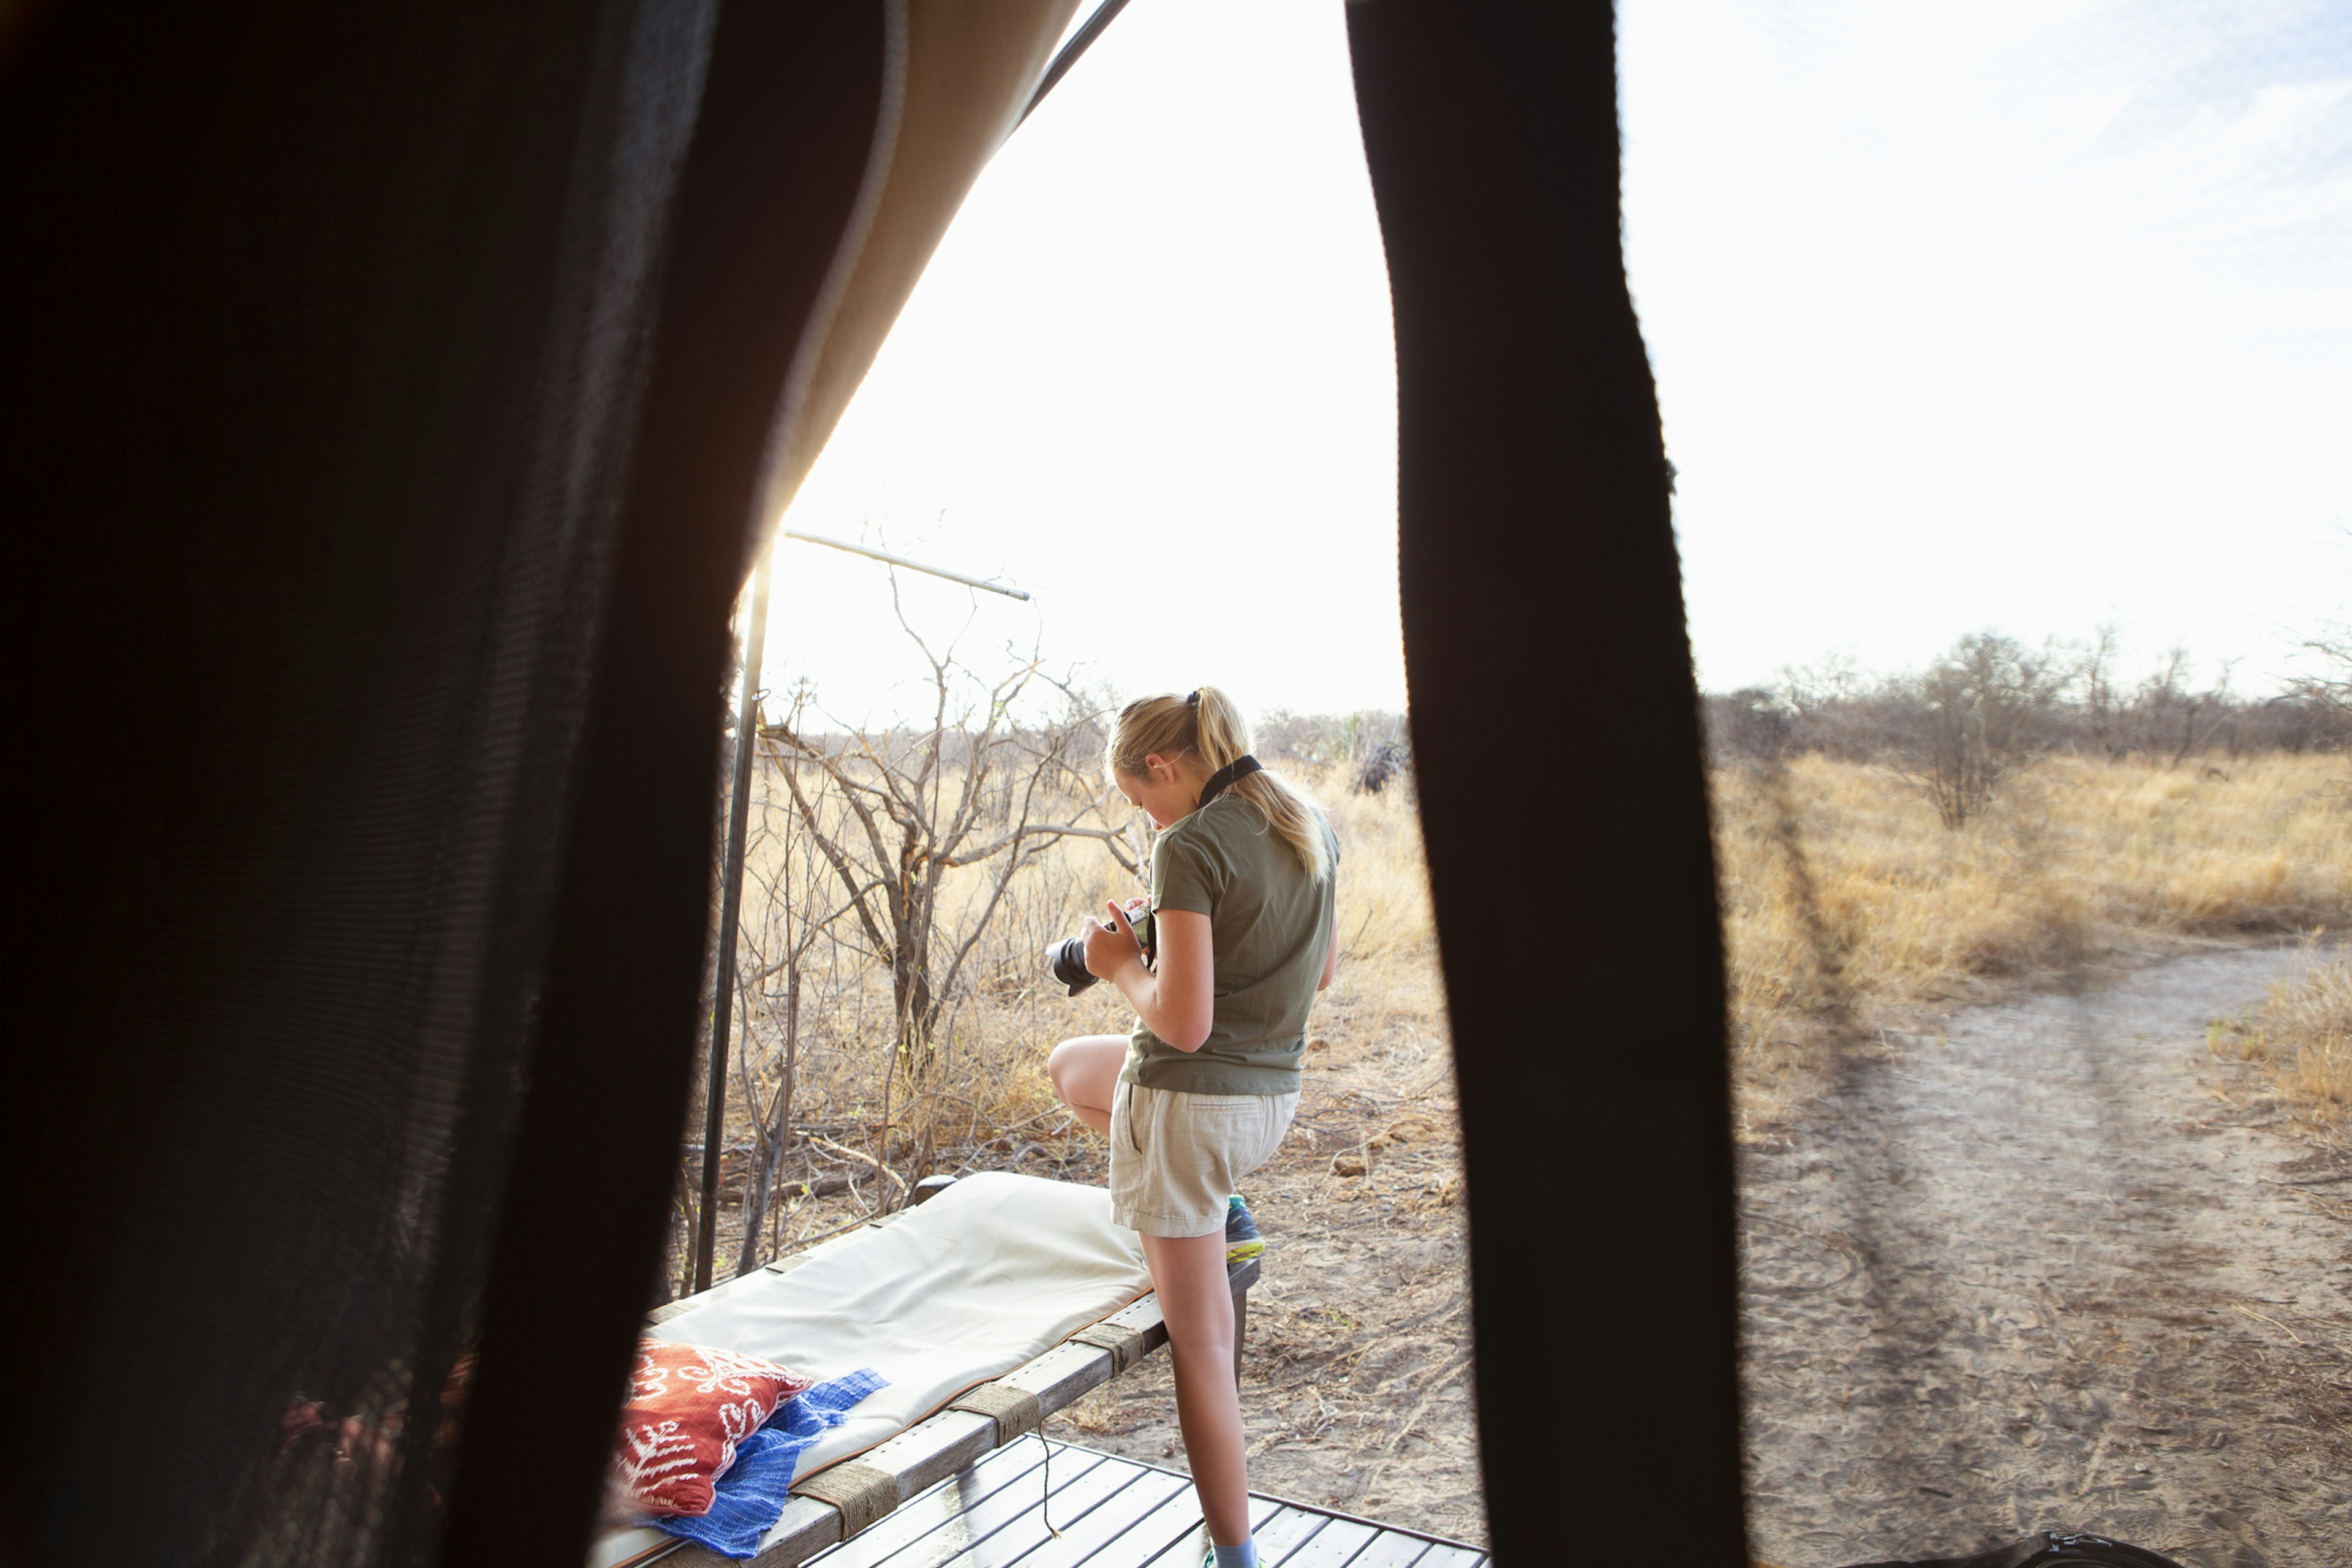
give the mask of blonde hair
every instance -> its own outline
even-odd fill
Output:
[[[1236,707],[1217,688],[1202,687],[1190,698],[1166,694],[1140,699],[1120,710],[1107,746],[1107,769],[1115,775],[1139,777],[1149,773],[1146,758],[1155,753],[1169,759],[1192,756],[1213,773],[1251,751],[1251,730]],[[1312,800],[1275,773],[1261,770],[1237,780],[1224,792],[1251,804],[1316,881],[1328,871],[1328,853],[1319,813]]]

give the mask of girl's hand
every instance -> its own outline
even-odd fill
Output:
[[[1129,963],[1140,964],[1142,954],[1127,914],[1116,901],[1106,900],[1110,921],[1090,921],[1085,935],[1086,963],[1089,972],[1103,979],[1114,979],[1118,970]]]

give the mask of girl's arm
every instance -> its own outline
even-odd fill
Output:
[[[1146,967],[1124,913],[1112,902],[1110,921],[1091,921],[1085,937],[1088,970],[1117,985],[1151,1032],[1168,1045],[1187,1052],[1197,1050],[1206,1041],[1213,1021],[1213,962],[1210,917],[1192,910],[1166,910],[1155,914],[1159,948],[1157,971]]]
[[[1318,993],[1328,989],[1335,978],[1339,954],[1336,940],[1336,900],[1335,897],[1331,919],[1327,924],[1327,961],[1317,987]]]

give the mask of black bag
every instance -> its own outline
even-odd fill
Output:
[[[2180,1564],[2154,1552],[2096,1535],[2044,1531],[2008,1547],[1965,1557],[1893,1561],[1853,1565],[1856,1568],[2183,1568]]]

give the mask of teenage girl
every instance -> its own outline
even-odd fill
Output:
[[[1123,909],[1114,902],[1085,932],[1087,967],[1122,991],[1139,1018],[1132,1036],[1087,1036],[1062,1042],[1047,1063],[1057,1093],[1081,1121],[1108,1136],[1114,1218],[1139,1232],[1169,1333],[1181,1433],[1218,1568],[1255,1568],[1234,1351],[1234,1325],[1226,1260],[1263,1249],[1236,1186],[1276,1152],[1298,1104],[1305,1025],[1316,994],[1332,982],[1337,840],[1318,807],[1250,756],[1248,726],[1223,693],[1205,687],[1189,696],[1143,698],[1120,711],[1106,758],[1112,784],[1158,826],[1150,882],[1157,935],[1157,966],[1147,966]]]

